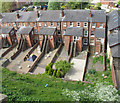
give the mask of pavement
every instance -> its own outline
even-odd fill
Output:
[[[84,72],[85,70],[84,71],[86,60],[87,53],[88,52],[84,51],[82,52],[70,61],[72,62],[70,63],[74,63],[73,67],[67,72],[64,79],[66,80],[79,81],[83,81]]]
[[[37,65],[35,69],[33,70],[33,74],[40,74],[38,73],[42,74],[45,73],[45,68],[50,62],[52,60],[58,49],[58,48],[54,50],[45,55],[42,59]]]

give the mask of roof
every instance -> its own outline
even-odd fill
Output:
[[[72,21],[87,22],[89,20],[91,22],[106,22],[106,13],[102,10],[91,10],[92,17],[89,17],[90,10],[64,10],[64,14],[65,18],[64,17],[63,21]]]
[[[108,36],[109,44],[110,47],[115,45],[119,43],[120,43],[120,31],[119,29],[118,33],[113,33],[115,32],[112,33]]]
[[[10,31],[14,28],[9,26],[5,26],[0,29],[0,34],[9,34],[10,32]]]
[[[34,27],[26,27],[24,26],[22,27],[18,30],[16,34],[29,34],[33,28]]]
[[[38,34],[47,35],[54,35],[56,28],[54,27],[43,27],[39,30]]]
[[[108,30],[111,30],[115,28],[120,26],[120,11],[116,10],[114,10],[108,14]]]
[[[69,36],[82,36],[83,34],[83,27],[68,27],[66,30],[65,35],[67,36],[71,35]]]
[[[111,48],[111,51],[112,57],[120,57],[120,44],[118,45],[117,45]]]
[[[92,16],[90,19],[89,16],[90,10],[64,10],[64,17],[61,17],[61,12],[63,11],[59,10],[40,10],[39,13],[39,18],[37,18],[36,11],[32,11],[22,12],[19,13],[19,19],[16,18],[17,13],[16,12],[12,13],[2,13],[2,22],[28,22],[43,21],[51,21],[49,22],[54,21],[74,21],[83,22],[87,22],[88,20],[92,22],[106,22],[106,13],[102,10],[91,10]]]
[[[39,21],[61,21],[61,15],[60,17],[61,11],[62,10],[44,10],[46,11],[42,10],[40,12],[39,10],[39,15],[40,15],[38,19],[36,20]]]
[[[96,28],[96,32],[95,37],[100,38],[105,38],[105,28]]]

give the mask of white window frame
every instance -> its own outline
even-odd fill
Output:
[[[84,37],[83,42],[84,45],[88,45],[88,40],[89,39],[85,38]],[[85,43],[85,40],[87,40],[87,43]]]
[[[66,22],[65,23],[64,21],[63,26],[66,27]]]
[[[84,27],[87,27],[88,25],[88,23],[86,21],[84,24]],[[85,26],[85,24],[86,24],[86,25]]]
[[[39,24],[38,22],[40,28],[41,24],[39,21]]]
[[[14,22],[13,24],[14,28],[16,25]]]
[[[44,23],[44,27],[47,27],[47,23],[45,21]]]
[[[86,30],[84,30],[84,37],[88,37],[88,31]]]
[[[96,28],[96,23],[93,23],[92,22],[92,28],[95,28],[95,26]],[[95,24],[94,26],[93,24],[94,24]]]
[[[50,26],[54,26],[54,23],[52,22],[50,22]]]
[[[99,26],[99,28],[103,28],[103,23],[100,23]],[[102,25],[101,26],[101,24],[102,24]]]
[[[59,23],[59,22],[56,23],[57,25],[58,28],[60,24]]]
[[[73,27],[73,22],[70,22],[70,27]]]
[[[94,32],[94,35],[91,35],[91,37],[94,37],[95,36],[95,31],[91,31],[91,34],[93,34],[92,32]]]
[[[80,22],[77,22],[77,27],[80,27]],[[78,24],[79,24],[79,25],[78,26]]]
[[[36,28],[35,30],[34,28],[36,34],[37,33],[38,33]]]

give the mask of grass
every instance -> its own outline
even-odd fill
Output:
[[[8,96],[8,100],[13,102],[20,101],[72,101],[72,98],[65,96],[62,95],[62,91],[63,89],[76,90],[81,90],[93,84],[85,84],[81,82],[68,82],[64,81],[61,79],[49,76],[49,75],[44,74],[40,75],[41,74],[36,75],[24,74],[17,74],[16,72],[12,72],[7,69],[4,68],[2,71],[2,88],[3,86],[2,91],[3,89],[2,93],[7,95]],[[45,85],[48,84],[48,85],[46,88]]]

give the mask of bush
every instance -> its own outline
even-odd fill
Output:
[[[34,8],[28,8],[28,11],[34,11]]]
[[[87,72],[90,74],[95,74],[96,72],[96,70],[92,69]]]
[[[60,75],[60,70],[57,70],[56,77],[60,78],[61,74]]]
[[[48,66],[52,68],[53,63],[49,63]]]
[[[50,66],[46,66],[45,71],[46,75],[47,74],[50,68],[48,67]]]
[[[97,63],[97,61],[101,61],[101,64],[103,64],[103,56],[98,56],[100,57],[94,57],[93,60],[93,64]]]
[[[50,75],[54,74],[53,73],[53,72],[52,68],[49,68],[48,73]]]
[[[56,76],[56,70],[53,71],[53,76]]]

